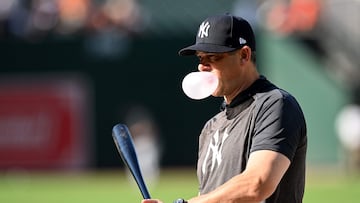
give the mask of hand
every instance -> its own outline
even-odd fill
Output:
[[[161,200],[155,199],[143,199],[141,203],[163,203]]]

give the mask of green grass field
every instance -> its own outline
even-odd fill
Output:
[[[127,178],[124,171],[120,169],[112,171],[99,171],[87,173],[52,173],[0,172],[0,202],[3,203],[105,203],[139,203],[142,199],[140,193],[132,179]],[[304,201],[306,203],[318,203],[322,202],[331,203],[350,203],[359,202],[358,198],[360,190],[360,176],[347,176],[329,172],[323,173],[318,171],[309,173],[307,179],[307,183]],[[166,203],[170,203],[179,197],[188,198],[197,194],[197,181],[194,170],[162,170],[160,179],[157,184],[149,184],[149,190],[153,198],[160,198]]]

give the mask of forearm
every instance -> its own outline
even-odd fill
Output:
[[[271,151],[264,150],[262,151],[253,152],[250,156],[247,167],[244,172],[236,176],[235,176],[213,191],[207,194],[190,199],[189,203],[254,203],[263,201],[271,195],[275,190],[285,172],[289,166],[290,162],[284,155]]]
[[[264,185],[261,180],[257,177],[250,175],[245,174],[241,174],[234,177],[224,184],[213,191],[207,194],[196,197],[189,200],[188,203],[247,203],[254,203],[261,202],[264,198],[264,188],[263,190]]]

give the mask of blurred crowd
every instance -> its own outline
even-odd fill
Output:
[[[143,17],[144,11],[135,0],[0,0],[0,38],[18,38],[28,40],[40,40],[50,36],[63,36],[81,34],[95,32],[110,29],[118,30],[132,34],[139,32],[145,27],[140,25],[144,22]]]
[[[298,40],[313,56],[325,65],[323,66],[334,79],[339,81],[353,91],[360,92],[360,63],[358,59],[360,55],[360,18],[359,10],[360,4],[360,0],[260,0],[252,1],[238,0],[234,5],[234,12],[241,15],[245,14],[245,18],[249,19],[255,27],[262,28],[275,35],[281,38],[291,37]],[[360,104],[360,93],[354,97]]]
[[[360,82],[358,78],[360,77],[360,63],[358,59],[360,56],[360,24],[360,16],[358,11],[360,8],[360,0],[273,0],[271,1],[266,1],[259,6],[258,15],[263,27],[280,36],[291,36],[296,38],[306,46],[313,55],[323,63],[325,68],[335,80],[339,81],[352,91],[354,92],[354,100],[360,101]]]

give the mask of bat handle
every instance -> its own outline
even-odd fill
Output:
[[[178,199],[173,202],[174,203],[187,203],[187,201],[183,199]]]
[[[146,186],[145,185],[145,184],[142,178],[137,181],[142,181],[141,182],[141,183],[139,182],[138,185],[140,189],[142,195],[144,199],[151,199],[151,198]]]

